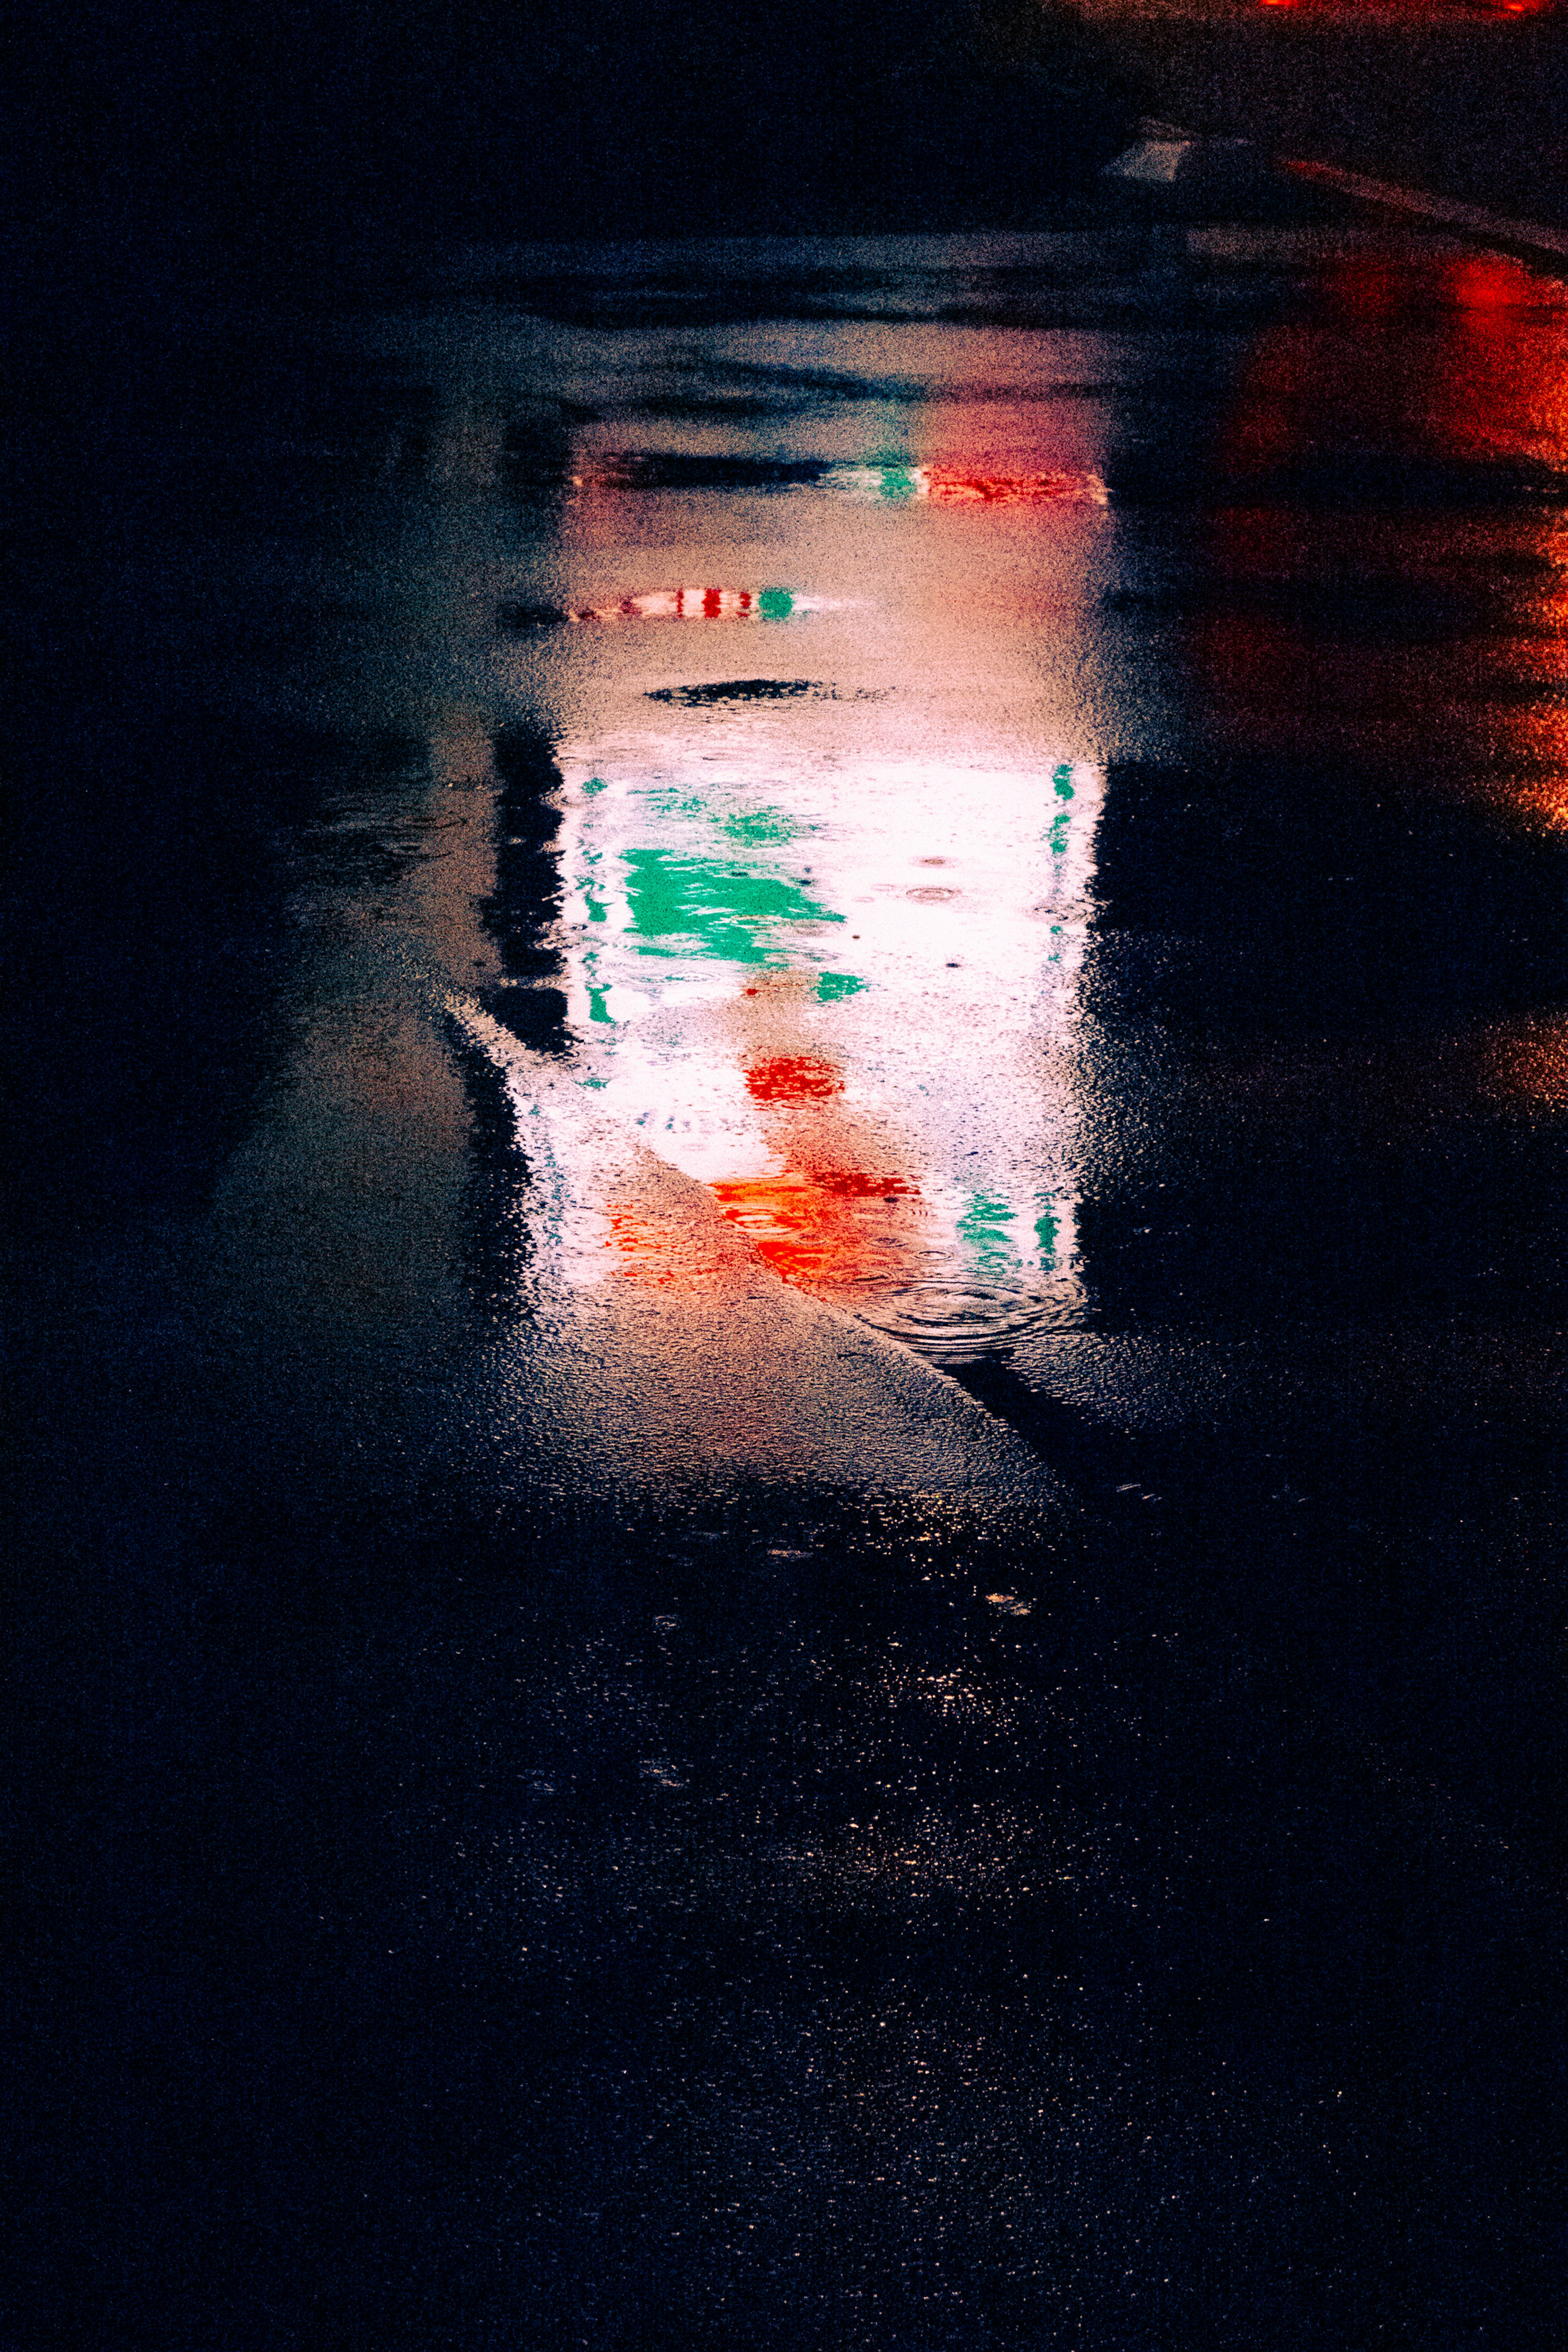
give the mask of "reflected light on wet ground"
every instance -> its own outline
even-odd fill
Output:
[[[1224,727],[1246,743],[1333,751],[1374,769],[1412,769],[1430,788],[1484,802],[1526,824],[1568,824],[1563,780],[1568,672],[1568,604],[1560,487],[1568,469],[1568,296],[1559,283],[1503,255],[1396,256],[1371,251],[1319,270],[1308,305],[1258,339],[1223,423],[1215,460],[1226,489],[1214,520],[1214,585],[1193,625],[1193,656]]]
[[[504,1074],[539,1235],[574,1236],[557,1271],[577,1290],[613,1279],[646,1292],[737,1282],[747,1259],[952,1365],[1095,1320],[1083,1255],[1085,1133],[1111,1102],[1116,1154],[1127,1161],[1131,1075],[1082,1031],[1085,957],[1121,938],[1131,846],[1131,779],[1114,761],[1205,738],[1223,756],[1336,762],[1394,801],[1451,802],[1527,831],[1563,824],[1564,319],[1561,290],[1517,262],[1390,237],[1194,230],[1183,266],[1200,320],[1227,319],[1224,384],[1163,441],[1156,499],[1192,501],[1173,538],[1128,463],[1158,417],[1169,273],[1155,287],[1114,244],[1039,245],[1015,267],[912,249],[832,280],[837,317],[733,325],[676,268],[663,302],[696,302],[695,324],[655,318],[634,269],[548,325],[486,312],[462,345],[476,379],[425,434],[418,496],[403,485],[387,514],[416,561],[395,658],[375,675],[437,786],[399,911],[483,1013]],[[1405,1079],[1386,1100],[1552,1107],[1551,1015],[1481,1009],[1447,1034],[1405,1039]],[[621,1181],[627,1138],[702,1188],[742,1252],[730,1257]],[[1163,887],[1174,935],[1230,880],[1190,833]],[[1305,1080],[1285,1070],[1244,1096],[1285,1116]],[[1199,1091],[1250,1066],[1215,1041]],[[1098,872],[1105,806],[1121,810],[1111,874]],[[521,719],[542,747],[518,765],[505,746]],[[1344,1101],[1374,1100],[1349,1052]]]
[[[663,1289],[715,1278],[707,1256],[595,1173],[599,1136],[618,1131],[706,1189],[747,1252],[773,1272],[947,1361],[1079,1312],[1068,1065],[1103,782],[1089,620],[1108,530],[1102,400],[1108,355],[1091,341],[975,326],[935,332],[914,299],[910,319],[795,327],[557,331],[548,357],[556,385],[599,394],[568,435],[543,422],[511,430],[502,456],[555,545],[531,587],[496,601],[512,692],[531,703],[552,748],[528,806],[498,849],[511,977],[549,974],[564,997],[563,1062],[546,1087],[515,1054],[508,1083],[563,1193],[580,1194],[571,1228],[601,1235],[571,1259],[575,1283],[618,1277]],[[559,897],[559,911],[512,892],[509,863]]]
[[[1101,776],[1080,761],[998,775],[976,768],[800,756],[777,723],[710,720],[596,762],[608,772],[578,777],[584,755],[567,756],[563,854],[568,1000],[584,1084],[658,1154],[710,1187],[727,1215],[774,1270],[937,1354],[1003,1339],[1012,1325],[1076,1306],[1072,1195],[1062,1169],[1068,1108],[1046,1074],[1070,1031]],[[647,1233],[636,1251],[639,1276],[653,1276]]]
[[[1384,236],[1152,228],[1136,236],[827,257],[724,310],[723,256],[614,257],[570,319],[566,262],[509,294],[342,325],[310,499],[263,467],[267,554],[213,608],[273,630],[245,685],[279,736],[284,1044],[214,1189],[160,1257],[119,1233],[87,1268],[102,1307],[34,1409],[57,1433],[47,1596],[90,1587],[89,1633],[51,1619],[47,1659],[97,1686],[121,1843],[68,1863],[132,1918],[97,2011],[90,2098],[137,1998],[166,1980],[166,2020],[126,2063],[169,2069],[178,2172],[109,2169],[150,2271],[184,2282],[193,2211],[220,2209],[195,2342],[224,2341],[243,2293],[277,2341],[786,2352],[1361,2345],[1373,2333],[1542,2344],[1557,2247],[1521,2220],[1544,2173],[1542,1959],[1552,1948],[1550,1731],[1562,1343],[1563,929],[1560,737],[1542,720],[1563,646],[1559,295],[1525,274]],[[360,440],[329,426],[350,355],[380,339]],[[98,1769],[69,1716],[51,1785]]]
[[[1349,1047],[1310,1043],[1298,1048],[1287,1068],[1276,1063],[1227,1064],[1211,1072],[1211,1083],[1270,1104],[1279,1116],[1290,1107],[1376,1136],[1482,1110],[1561,1113],[1568,1109],[1568,1014],[1542,1013],[1418,1040]]]

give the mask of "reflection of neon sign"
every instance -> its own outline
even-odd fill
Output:
[[[635,620],[784,620],[796,613],[820,609],[823,600],[803,597],[784,587],[769,587],[757,591],[709,587],[687,587],[645,593],[584,608],[569,609],[546,616],[577,624]]]
[[[1109,503],[1106,485],[1097,471],[1066,468],[1019,474],[998,472],[955,460],[914,464],[900,460],[872,459],[861,466],[839,469],[837,478],[840,487],[852,494],[899,503],[921,501],[934,505],[975,504],[1063,503],[1104,507]]]
[[[1449,16],[1453,10],[1441,0],[1363,0],[1354,13],[1375,17],[1423,16]],[[1529,16],[1553,12],[1559,0],[1472,0],[1472,5],[1488,14]],[[1299,9],[1304,16],[1320,13],[1313,0],[1258,0],[1261,7]],[[1323,12],[1342,16],[1344,12],[1342,0],[1322,0]]]
[[[793,1167],[775,1176],[710,1181],[725,1219],[745,1234],[759,1255],[785,1279],[805,1286],[863,1282],[879,1275],[896,1279],[910,1246],[904,1228],[887,1229],[888,1208],[895,1203],[919,1203],[919,1188],[899,1175],[878,1176],[853,1170],[814,1174]]]
[[[1067,470],[1019,475],[994,474],[955,464],[936,464],[916,469],[922,485],[921,494],[936,503],[1010,503],[1051,500],[1104,505],[1109,501],[1105,484],[1098,473]]]
[[[1048,1091],[1011,1086],[1019,1036],[1050,1034],[1072,1020],[1102,778],[1098,768],[1061,759],[1028,772],[868,762],[847,782],[835,769],[755,760],[737,738],[730,776],[704,774],[675,738],[648,747],[658,766],[587,774],[566,794],[565,921],[579,1078],[603,1108],[710,1192],[722,1217],[780,1276],[839,1302],[945,1360],[994,1329],[1044,1312],[1072,1311],[1077,1294],[1076,1195],[1065,1126]],[[689,1238],[621,1202],[601,1265],[640,1282],[711,1281],[721,1272]],[[978,1034],[970,1013],[982,1001],[990,1009]]]
[[[903,453],[873,455],[858,463],[813,460],[763,465],[735,458],[620,457],[570,478],[572,488],[588,496],[669,489],[800,494],[813,490],[896,501],[968,502],[1060,501],[1105,505],[1108,497],[1103,478],[1094,470],[1067,467],[1016,473],[994,470],[971,459],[942,458],[918,462]]]
[[[623,852],[628,919],[626,927],[639,952],[668,957],[691,956],[743,964],[781,961],[781,928],[801,923],[842,922],[843,917],[810,899],[795,878],[742,863],[683,856],[671,847],[629,847]]]
[[[843,1073],[836,1064],[816,1054],[776,1056],[753,1064],[745,1070],[746,1089],[755,1102],[799,1104],[823,1100],[844,1091]]]

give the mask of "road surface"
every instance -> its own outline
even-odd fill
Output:
[[[1419,5],[1373,8],[1263,5],[1232,8],[1110,8],[1093,12],[1096,26],[1130,71],[1146,77],[1154,112],[1200,132],[1248,139],[1268,153],[1304,157],[1525,220],[1568,226],[1568,23],[1561,15]]]
[[[227,332],[184,377],[178,433],[127,399],[33,487],[33,555],[48,572],[23,856],[41,915],[25,959],[21,1595],[9,1660],[25,1928],[18,2341],[240,2347],[902,2348],[1547,2345],[1562,2262],[1550,2154],[1562,2077],[1558,1836],[1564,1259],[1568,299],[1528,264],[1289,191],[1182,200],[1105,185],[1056,226],[981,236],[441,251],[409,277]]]

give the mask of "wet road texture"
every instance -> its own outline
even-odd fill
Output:
[[[1561,1444],[1568,1066],[1568,294],[1522,260],[1258,191],[1087,196],[1064,226],[1014,235],[467,250],[216,334],[167,405],[79,415],[74,471],[23,473],[41,596],[22,811],[19,1607],[6,1656],[23,1946],[11,2189],[21,2344],[917,2352],[1547,2345],[1561,2296]]]

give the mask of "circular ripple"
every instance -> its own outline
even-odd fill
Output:
[[[1026,1333],[1053,1319],[1057,1308],[1053,1300],[1013,1286],[933,1278],[880,1290],[874,1299],[856,1300],[854,1310],[865,1322],[932,1360],[949,1367],[968,1364],[1005,1356]]]

